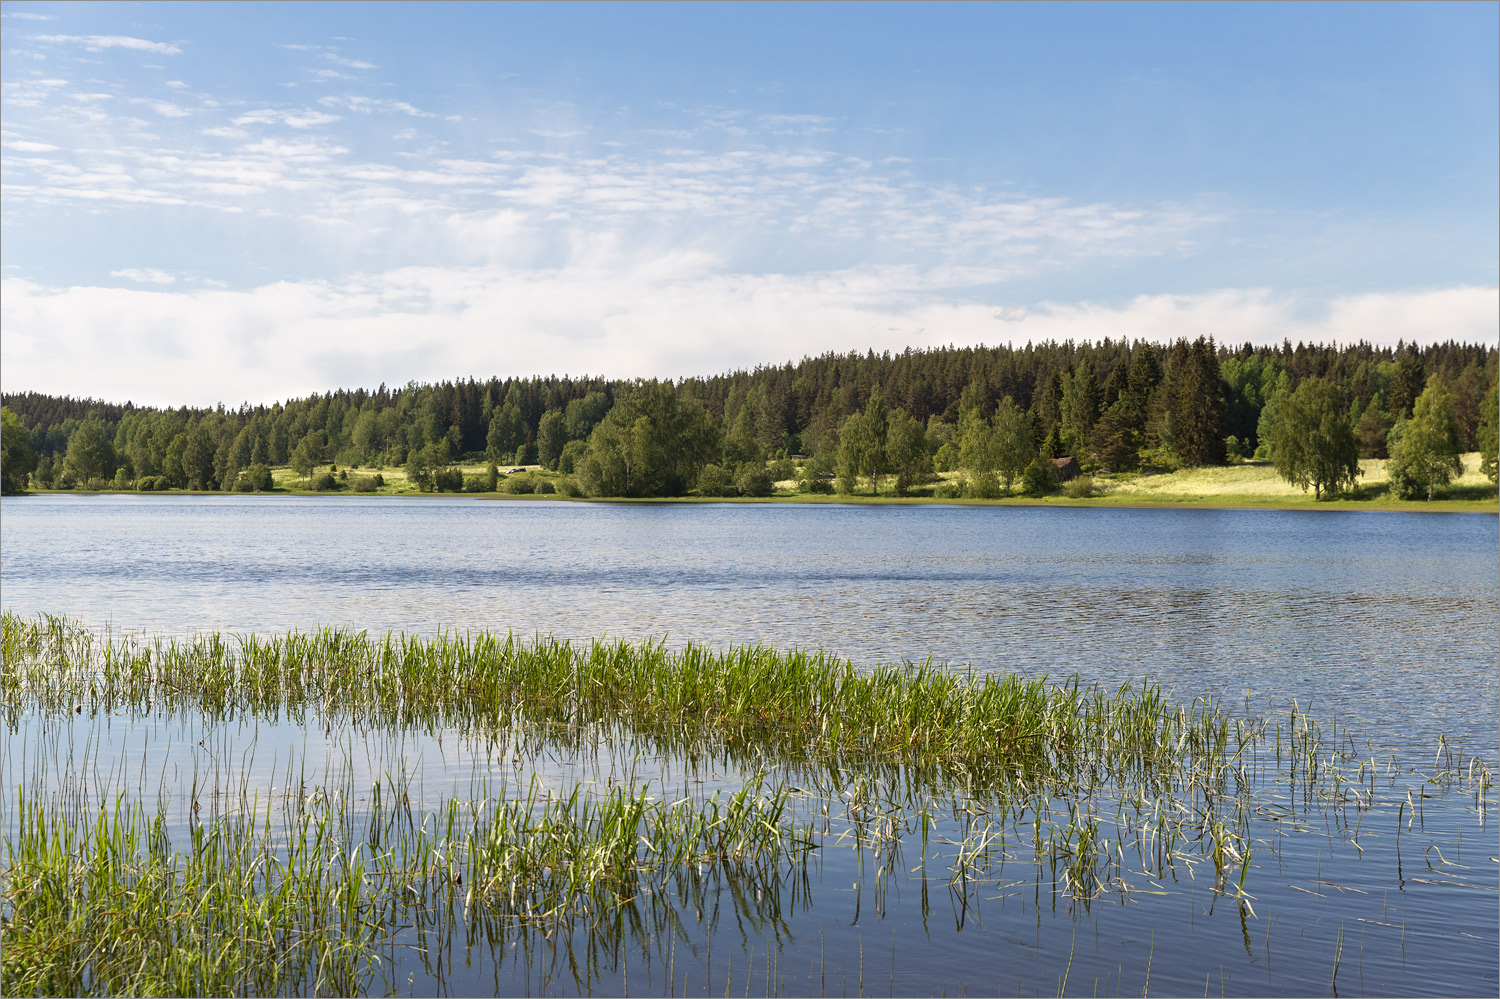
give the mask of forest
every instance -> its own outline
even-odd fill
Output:
[[[1389,458],[1393,489],[1404,498],[1428,497],[1461,470],[1458,454],[1480,451],[1485,473],[1495,479],[1497,349],[1478,344],[1229,347],[1200,336],[1167,344],[1114,340],[838,354],[677,382],[548,376],[338,390],[268,405],[166,409],[28,392],[4,394],[3,488],[264,491],[274,487],[272,468],[289,467],[312,489],[373,489],[374,477],[347,477],[348,468],[398,468],[423,491],[491,491],[501,487],[501,465],[534,466],[561,474],[552,488],[569,495],[620,497],[768,495],[774,482],[793,479],[806,492],[908,491],[944,472],[963,472],[960,482],[945,481],[937,493],[983,498],[1054,489],[1058,459],[1071,458],[1084,473],[1158,472],[1252,460],[1271,462],[1283,477],[1323,498],[1351,487],[1361,458]],[[488,474],[464,476],[458,465],[488,463]]]

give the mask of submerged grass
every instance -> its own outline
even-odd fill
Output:
[[[532,783],[527,793],[471,802],[450,801],[434,815],[414,815],[404,786],[376,790],[370,809],[356,822],[339,793],[289,800],[247,795],[233,812],[191,823],[186,843],[173,844],[164,806],[153,813],[120,797],[95,811],[18,792],[16,831],[8,842],[0,936],[0,992],[6,995],[364,994],[383,965],[381,953],[395,931],[416,922],[483,926],[488,936],[603,919],[642,895],[664,896],[686,869],[728,873],[753,890],[775,880],[780,866],[811,848],[811,832],[786,823],[788,790],[752,782],[734,794],[669,804],[625,788],[549,798]]]
[[[533,724],[578,726],[620,720],[642,735],[660,734],[678,744],[711,741],[805,759],[848,757],[938,770],[984,783],[1019,776],[1028,781],[1098,769],[1112,775],[1177,775],[1186,769],[1212,782],[1232,773],[1252,732],[1212,700],[1171,703],[1157,685],[1145,682],[1110,693],[1074,678],[1060,683],[905,662],[861,673],[852,663],[817,652],[781,652],[763,647],[668,649],[661,643],[529,641],[487,632],[421,638],[326,629],[277,637],[208,635],[167,641],[95,636],[58,618],[3,616],[0,705],[14,714],[24,703],[51,710],[189,709],[213,720],[242,713],[269,716],[309,711],[359,724],[458,726],[476,732],[501,730],[519,714]]]
[[[1024,891],[1039,909],[1170,894],[1179,876],[1233,902],[1243,929],[1262,903],[1250,869],[1268,867],[1309,810],[1363,852],[1381,770],[1383,803],[1420,822],[1422,800],[1344,730],[1321,725],[1298,707],[1275,719],[1234,718],[1216,701],[1173,702],[1149,682],[1109,692],[1073,679],[1058,683],[908,663],[865,672],[826,654],[652,643],[529,641],[485,632],[422,638],[324,629],[308,634],[150,639],[93,632],[56,617],[0,621],[0,711],[27,734],[0,756],[21,779],[0,804],[8,839],[0,920],[0,994],[287,994],[402,990],[415,952],[428,979],[446,989],[454,942],[512,963],[537,961],[525,991],[629,987],[631,952],[676,983],[676,956],[694,919],[712,930],[721,897],[732,897],[737,921],[781,939],[783,898],[806,905],[809,860],[817,846],[847,843],[856,849],[855,922],[864,890],[881,917],[894,886],[916,881],[925,926],[930,880],[950,897],[958,927],[985,900]],[[264,719],[359,730],[399,772],[355,781],[351,754],[317,785],[289,767],[280,795],[250,789],[244,746],[198,741],[197,731]],[[95,755],[94,726],[148,717],[191,724],[192,791],[175,795],[143,772],[132,799],[119,790],[123,767]],[[424,805],[404,772],[405,733],[461,738],[484,762],[464,795]],[[641,759],[687,761],[692,775],[778,772],[705,797],[685,778],[677,801],[650,796],[634,775]],[[610,760],[609,785],[551,792],[521,779],[523,759],[593,755]],[[1441,743],[1426,782],[1472,791],[1479,809],[1495,796],[1489,768]],[[515,780],[489,776],[496,752],[515,758]],[[1002,885],[1007,864],[1023,866],[1023,879]]]

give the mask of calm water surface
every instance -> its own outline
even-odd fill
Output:
[[[446,499],[44,496],[5,501],[0,522],[0,591],[6,611],[59,614],[118,631],[177,634],[206,630],[279,632],[334,624],[379,632],[481,629],[828,649],[867,665],[905,658],[1118,684],[1149,674],[1185,698],[1211,693],[1254,715],[1309,705],[1388,754],[1430,764],[1439,734],[1492,762],[1500,735],[1500,578],[1496,516],[944,507],[593,504]],[[824,849],[803,885],[748,899],[723,886],[684,902],[685,929],[646,931],[647,941],[609,943],[602,967],[580,980],[552,959],[462,943],[442,960],[403,942],[395,984],[421,992],[750,992],[1050,994],[1151,989],[1162,994],[1494,994],[1499,974],[1493,789],[1473,795],[1385,771],[1367,809],[1309,808],[1271,774],[1254,797],[1253,916],[1213,892],[1211,878],[1189,865],[1162,879],[1162,892],[1071,904],[1040,879],[1025,841],[1010,844],[1011,863],[963,898],[883,874],[851,850]],[[193,773],[233,758],[256,786],[280,787],[292,766],[312,773],[342,758],[366,775],[406,766],[429,804],[518,772],[516,758],[434,733],[366,732],[270,719],[214,726],[192,718],[100,719],[23,717],[0,761],[0,790],[9,795],[43,757],[103,760],[105,773]],[[553,752],[524,762],[550,784],[651,779],[662,791],[734,787],[747,775],[743,761],[603,760]],[[1405,792],[1432,796],[1398,852],[1393,833]],[[609,960],[634,947],[658,963],[621,970]],[[670,966],[693,980],[668,984],[663,939],[681,939]],[[1458,863],[1434,866],[1429,844]]]

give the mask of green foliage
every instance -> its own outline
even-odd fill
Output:
[[[430,492],[436,488],[435,473],[447,464],[446,443],[441,444],[430,444],[411,452],[405,465],[405,471],[408,479],[422,492]]]
[[[1500,396],[1497,396],[1497,385],[1492,384],[1483,401],[1481,419],[1476,435],[1478,449],[1480,453],[1480,469],[1493,483],[1497,482],[1497,452],[1500,452]]]
[[[563,413],[559,410],[551,410],[542,416],[538,429],[536,442],[538,462],[546,468],[556,470],[563,450],[569,441],[567,436],[566,421]]]
[[[887,425],[886,454],[888,465],[896,474],[895,488],[897,495],[905,495],[911,486],[928,481],[932,476],[931,458],[928,452],[925,429],[920,421],[913,418],[903,410],[898,409],[889,411]]]
[[[1332,497],[1351,487],[1360,473],[1358,443],[1342,409],[1339,390],[1324,378],[1310,378],[1302,382],[1296,390],[1282,400],[1272,439],[1274,467],[1281,477],[1305,490],[1312,485],[1316,498],[1321,499],[1325,493]]]
[[[38,466],[38,456],[31,446],[31,434],[18,416],[7,408],[0,407],[0,492],[15,493],[24,490],[30,475]]]
[[[609,398],[601,391],[590,391],[581,398],[574,399],[568,403],[565,412],[565,431],[569,441],[585,441],[599,422],[604,418],[610,407]]]
[[[1087,475],[1082,475],[1076,477],[1065,484],[1064,491],[1066,496],[1073,499],[1089,498],[1095,494],[1095,484],[1093,478]]]
[[[464,477],[461,469],[453,466],[446,466],[435,469],[432,475],[433,490],[437,492],[461,492],[464,488]]]
[[[1037,448],[1031,419],[1013,401],[1010,397],[1006,395],[997,405],[993,421],[993,451],[997,472],[1003,484],[1005,495],[1009,496],[1013,482],[1037,456]]]
[[[263,463],[254,463],[239,474],[236,483],[237,491],[262,492],[271,491],[275,485],[271,469]],[[243,488],[238,483],[244,483]]]
[[[740,495],[756,497],[770,496],[773,492],[775,482],[770,471],[765,464],[752,464],[743,465],[735,481],[735,487]]]
[[[1212,339],[1200,337],[1192,343],[1180,340],[1172,347],[1162,388],[1162,443],[1170,445],[1188,466],[1223,463],[1223,430],[1224,394],[1217,356]]]
[[[521,396],[518,388],[513,384],[503,405],[494,413],[486,432],[486,453],[491,462],[509,461],[519,447],[525,444],[527,427],[521,412]]]
[[[315,491],[337,491],[340,487],[340,482],[332,472],[319,472],[311,477],[311,488]]]
[[[682,495],[695,482],[700,471],[719,447],[715,425],[699,401],[678,394],[668,382],[639,382],[620,398],[591,434],[588,449],[577,469],[584,491],[591,496],[624,496],[633,497]]]
[[[1355,425],[1354,431],[1361,458],[1384,458],[1388,456],[1387,441],[1391,426],[1390,420],[1378,405],[1373,403],[1363,411]]]
[[[1169,473],[1182,470],[1185,466],[1183,459],[1168,446],[1164,445],[1156,448],[1144,447],[1137,453],[1137,461],[1142,470],[1157,473]]]
[[[785,450],[804,451],[833,471],[839,462],[839,431],[851,415],[867,415],[873,397],[887,413],[880,471],[862,461],[846,488],[893,473],[902,492],[927,476],[924,464],[898,460],[900,412],[922,424],[935,470],[963,467],[958,420],[977,409],[996,430],[1006,396],[1029,417],[1040,450],[1051,458],[1073,453],[1082,465],[1121,471],[1133,467],[1142,451],[1161,454],[1148,468],[1217,460],[1199,438],[1211,428],[1215,406],[1222,408],[1215,442],[1234,436],[1244,452],[1272,459],[1270,431],[1282,399],[1308,378],[1325,377],[1337,386],[1365,456],[1380,456],[1392,415],[1406,415],[1430,379],[1448,386],[1461,450],[1477,449],[1497,354],[1494,346],[1445,343],[1394,350],[1363,343],[1342,347],[1303,344],[1226,349],[1205,340],[1171,345],[1105,339],[1091,343],[1034,343],[1021,348],[949,348],[888,354],[832,354],[668,385],[670,393],[701,407],[714,448],[666,476],[686,491],[709,460],[724,465],[734,477],[743,463]],[[287,465],[302,477],[336,459],[338,465],[403,465],[428,446],[446,445],[448,455],[485,453],[492,463],[527,464],[538,459],[579,477],[588,441],[615,401],[636,391],[632,382],[540,377],[338,391],[256,408],[156,409],[29,393],[4,395],[4,404],[30,432],[30,448],[38,457],[31,482],[60,487],[108,483],[123,466],[127,482],[145,476],[163,477],[172,487],[239,488],[240,473],[254,464]],[[92,422],[102,426],[103,441],[83,439],[107,455],[97,464],[80,453],[85,469],[68,465],[67,449],[78,428]],[[624,463],[600,454],[601,467],[623,473]],[[654,484],[629,487],[635,492],[668,495]],[[999,460],[992,467],[1004,486]]]
[[[518,495],[525,495],[534,494],[537,489],[537,477],[528,471],[509,475],[502,484],[501,491],[507,494]]]
[[[351,484],[353,491],[361,493],[372,493],[377,492],[381,484],[378,480],[379,476],[370,476],[366,475],[356,477]]]
[[[311,475],[312,469],[321,462],[324,446],[320,439],[322,435],[320,431],[311,431],[298,442],[290,457],[290,466],[299,477],[307,477]]]
[[[700,473],[697,484],[697,491],[700,496],[721,498],[739,495],[738,490],[729,471],[724,466],[715,463],[706,465]]]
[[[859,477],[867,475],[872,479],[872,496],[878,493],[880,475],[888,471],[890,466],[886,450],[886,440],[889,420],[882,393],[877,389],[871,395],[864,412],[851,414],[840,429],[837,463],[837,478],[839,491],[846,494],[855,492]]]
[[[1386,468],[1394,490],[1400,498],[1415,499],[1424,496],[1430,502],[1437,486],[1445,485],[1463,472],[1459,455],[1458,431],[1452,412],[1448,390],[1439,380],[1430,381],[1417,399],[1410,419],[1399,420],[1389,433],[1390,458]]]
[[[65,474],[73,481],[81,485],[88,485],[102,478],[110,467],[113,459],[112,446],[102,421],[91,420],[78,426],[69,440],[64,466]]]
[[[1038,456],[1029,463],[1022,475],[1023,486],[1028,494],[1035,496],[1049,495],[1057,490],[1057,476],[1056,469],[1051,460]]]
[[[1089,442],[1089,456],[1099,465],[1112,471],[1126,471],[1140,464],[1140,450],[1146,442],[1142,429],[1146,421],[1146,406],[1133,390],[1127,389],[1104,413],[1094,426],[1094,435]]]

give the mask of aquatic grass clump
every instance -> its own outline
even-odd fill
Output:
[[[6,614],[0,698],[14,712],[24,703],[47,709],[188,709],[212,719],[246,713],[264,717],[313,711],[326,718],[377,725],[458,726],[476,734],[506,728],[517,718],[543,726],[625,721],[639,734],[753,747],[790,758],[848,757],[938,769],[981,780],[1075,775],[1093,769],[1115,778],[1149,776],[1167,780],[1186,771],[1216,782],[1231,773],[1251,732],[1212,700],[1170,704],[1158,685],[1145,682],[1110,693],[1073,679],[1060,683],[908,662],[865,671],[825,653],[740,647],[718,650],[697,644],[670,651],[661,643],[530,641],[484,632],[423,638],[326,629],[277,637],[204,635],[192,639],[145,642],[106,635],[93,640],[56,618],[23,619]]]
[[[350,822],[348,788],[279,798],[250,795],[233,812],[190,823],[186,844],[173,845],[164,807],[154,813],[120,798],[94,811],[18,791],[15,831],[8,841],[0,922],[0,992],[6,995],[227,994],[364,994],[382,966],[382,949],[404,925],[445,920],[483,921],[489,933],[570,927],[604,918],[639,895],[662,896],[685,868],[717,872],[757,891],[776,883],[782,866],[815,847],[810,827],[797,829],[786,821],[788,789],[751,781],[736,793],[670,803],[618,786],[597,794],[576,785],[569,796],[548,795],[533,781],[525,796],[498,794],[477,802],[449,801],[432,814],[413,814],[406,788],[375,788],[366,823]]]

